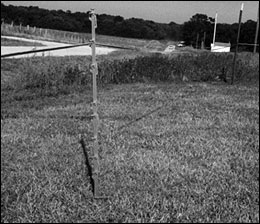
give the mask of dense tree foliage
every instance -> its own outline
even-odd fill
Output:
[[[195,46],[197,41],[197,34],[198,36],[198,40],[199,44],[203,39],[204,41],[204,32],[206,37],[205,40],[205,44],[206,46],[210,46],[211,41],[212,41],[214,25],[214,19],[203,14],[197,14],[193,16],[192,17],[189,21],[184,23],[183,26],[183,38],[185,42],[189,45],[191,45]]]
[[[205,40],[204,47],[209,48],[213,38],[214,26],[214,19],[203,14],[196,14],[183,24],[177,24],[171,21],[169,24],[163,23],[157,23],[153,21],[134,18],[125,19],[121,16],[116,16],[104,14],[97,15],[98,23],[97,33],[99,34],[124,37],[161,40],[172,40],[177,41],[184,40],[189,45],[200,47],[201,43]],[[48,10],[33,6],[27,7],[21,6],[5,5],[1,2],[1,18],[3,22],[10,23],[12,22],[16,25],[22,24],[44,28],[55,29],[67,31],[89,33],[91,28],[91,23],[89,19],[89,12],[77,12],[73,13],[68,10],[66,12],[62,10]],[[233,47],[236,42],[238,27],[238,23],[230,24],[222,24],[218,23],[217,25],[216,42],[230,42]],[[241,24],[240,43],[254,43],[256,25],[256,21],[249,20]],[[251,46],[244,46],[240,49],[252,51],[253,47]]]
[[[69,10],[65,12],[62,10],[48,10],[30,6],[30,7],[8,5],[7,6],[1,3],[1,19],[8,23],[14,22],[15,26],[20,24],[52,29],[56,29],[75,32],[90,32],[91,27],[89,17],[89,12],[84,13],[82,12],[77,12],[73,13]],[[168,24],[163,24],[136,18],[125,19],[120,16],[114,16],[105,14],[97,15],[98,24],[97,33],[106,35],[147,39],[164,39],[179,40],[181,32],[180,31],[181,25],[172,22]]]
[[[204,31],[206,36],[205,41],[205,45],[208,49],[213,41],[214,25],[215,19],[203,14],[196,14],[187,22],[184,23],[182,29],[182,36],[184,41],[189,45],[196,46],[197,37],[199,37],[198,46],[204,39]],[[238,28],[238,23],[231,24],[219,23],[217,25],[215,40],[217,42],[223,42],[228,43],[230,42],[233,47],[236,45],[237,36]],[[248,43],[253,44],[255,36],[256,28],[256,22],[249,19],[246,23],[241,23],[241,27],[239,43]],[[239,46],[240,50],[247,50],[252,51],[253,47],[254,46],[243,45]]]

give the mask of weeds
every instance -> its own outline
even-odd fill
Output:
[[[205,52],[197,55],[192,54],[186,55],[172,56],[156,54],[146,55],[138,55],[131,57],[123,57],[119,54],[112,56],[113,60],[108,57],[102,57],[98,58],[98,86],[104,86],[107,84],[112,84],[146,82],[178,82],[184,80],[184,75],[187,81],[198,81],[203,82],[214,81],[219,77],[223,77],[226,81],[231,75],[231,71],[233,59],[232,54],[217,54]],[[68,92],[72,89],[90,88],[92,83],[92,76],[89,70],[90,57],[67,57],[63,58],[53,57],[35,57],[37,58],[17,59],[23,62],[19,66],[19,75],[14,78],[1,87],[8,89],[13,88],[17,90],[26,89],[40,89],[43,95],[56,95],[60,93]],[[257,56],[248,55],[248,57],[242,56],[237,59],[236,82],[250,82],[259,80],[259,63],[251,63],[252,59]],[[8,67],[8,60],[3,60],[3,73],[5,74],[5,70],[4,66]]]

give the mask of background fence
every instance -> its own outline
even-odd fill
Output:
[[[29,25],[25,26],[19,26],[2,22],[1,27],[1,35],[9,35],[14,36],[35,38],[39,39],[55,41],[66,43],[85,43],[91,39],[91,33],[79,33],[59,30],[47,29],[43,28],[31,27]],[[106,44],[111,44],[124,46],[129,47],[142,47],[151,41],[149,40],[145,40],[130,38],[118,37],[102,35],[97,35],[96,40],[98,42]]]
[[[1,35],[11,35],[22,36],[26,35],[26,36],[30,35],[36,37],[40,37],[41,39],[58,41],[66,43],[83,43],[91,38],[91,35],[87,33],[77,33],[65,31],[56,30],[33,27],[28,26],[30,25],[24,26],[17,26],[12,24],[8,24],[2,23],[1,26]]]

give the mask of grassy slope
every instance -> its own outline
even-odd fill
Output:
[[[22,28],[22,31],[19,31],[19,26],[15,26],[12,28],[5,28],[1,29],[1,35],[14,36],[29,38],[31,39],[46,40],[61,42],[68,43],[81,43],[82,40],[87,41],[92,39],[91,33],[80,33],[57,30],[48,29],[48,34],[49,35],[45,36],[45,28],[40,35],[38,27],[37,32],[33,33],[27,30],[26,26]],[[115,36],[101,35],[97,33],[96,38],[97,43],[112,45],[122,46],[126,47],[143,48],[148,46],[148,49],[154,49],[152,48],[163,50],[169,45],[175,44],[177,41],[165,40],[159,40],[161,41],[153,40],[141,39],[133,38],[119,37]],[[79,37],[79,39],[76,38]]]
[[[1,35],[14,36],[29,38],[31,39],[46,40],[58,41],[68,43],[74,43],[79,41],[76,39],[71,40],[71,36],[83,38],[84,36],[84,40],[87,41],[91,39],[91,33],[76,33],[57,30],[48,30],[49,35],[45,37],[43,32],[42,35],[38,35],[31,33],[26,33],[27,31],[22,32],[18,32],[18,30],[7,29],[3,29],[2,31],[1,29]],[[112,36],[105,35],[101,35],[97,34],[96,37],[96,41],[99,43],[117,45],[119,45],[131,47],[142,47],[146,45],[146,44],[150,42],[150,40],[146,40],[133,38],[128,38]],[[64,33],[66,36],[66,38],[64,38]]]
[[[100,149],[102,178],[102,193],[114,196],[108,200],[93,201],[82,150],[79,141],[82,134],[86,140],[92,134],[92,126],[89,120],[84,117],[91,112],[91,92],[38,100],[17,101],[12,103],[1,101],[6,113],[18,111],[13,118],[1,119],[1,222],[210,222],[259,222],[259,86],[229,85],[218,85],[202,83],[192,83],[188,84],[138,84],[109,86],[105,89],[99,90],[100,135],[101,145]],[[87,142],[89,152],[92,157],[92,143]]]
[[[18,40],[15,40],[4,38],[1,37],[1,46],[46,46],[42,44],[37,42],[32,42],[34,41],[30,42]]]

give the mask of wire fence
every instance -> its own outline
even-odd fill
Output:
[[[60,50],[65,49],[79,47],[83,46],[87,46],[91,45],[91,41],[81,44],[72,45],[68,46],[64,46],[51,48],[39,49],[21,52],[12,53],[8,54],[1,55],[1,58],[5,58],[15,56],[28,54],[35,53],[50,51]],[[136,48],[127,47],[112,45],[104,44],[100,43],[96,43],[97,46],[103,47],[107,47],[119,49],[128,50],[139,50]]]
[[[32,27],[28,25],[26,26],[19,26],[2,22],[1,27],[1,35],[6,35],[22,37],[29,37],[33,39],[46,40],[72,44],[70,43],[84,43],[91,38],[91,33],[79,33],[67,31],[50,29],[44,28]],[[99,34],[97,37],[97,41],[107,44],[121,45],[135,47],[133,46],[139,47],[144,46],[149,41],[139,39],[131,38],[119,37],[103,35]]]
[[[79,33],[66,31],[49,29],[43,28],[32,27],[28,25],[26,26],[19,25],[21,26],[19,26],[11,24],[7,24],[3,22],[2,21],[1,28],[1,35],[14,35],[18,36],[29,35],[42,39],[49,40],[59,40],[60,42],[69,43],[84,43],[86,39],[90,39],[90,34],[86,33]]]
[[[77,33],[65,31],[48,29],[39,28],[35,27],[30,27],[28,24],[26,27],[22,26],[18,26],[11,24],[1,23],[1,35],[12,35],[23,37],[26,35],[26,37],[30,36],[35,39],[35,38],[39,39],[55,41],[59,40],[59,42],[68,43],[73,45],[68,46],[54,47],[50,48],[38,49],[33,49],[28,51],[18,52],[7,54],[1,55],[1,58],[13,57],[14,56],[23,55],[42,52],[59,50],[72,48],[91,45],[91,41],[88,40],[91,39],[91,34],[87,33]],[[138,47],[130,47],[122,46],[111,44],[100,43],[96,42],[96,45],[102,47],[106,47],[125,50],[132,50],[136,51],[139,50]]]
[[[43,28],[32,27],[28,25],[23,27],[20,23],[20,26],[9,24],[2,22],[1,27],[1,35],[13,35],[23,37],[25,36],[28,37],[28,35],[35,39],[35,38],[39,39],[55,41],[72,44],[77,44],[71,46],[56,48],[46,48],[45,51],[50,51],[78,47],[87,45],[91,44],[87,41],[91,39],[91,33],[79,33],[66,31],[49,29]],[[104,47],[108,47],[127,50],[140,50],[141,46],[131,47],[109,44],[100,43],[96,43],[97,46]],[[229,49],[226,47],[219,46],[213,49],[210,47],[199,47],[199,49],[211,50],[213,52],[217,52],[221,51],[228,52],[233,51],[237,44],[232,44]],[[256,46],[256,51],[259,52],[259,44],[245,43],[238,43],[239,49],[237,50],[241,51],[245,50],[245,48],[249,49],[249,47],[253,47],[249,51],[253,51],[254,46]],[[4,55],[1,55],[1,58],[9,57],[19,55],[27,54],[31,53],[44,52],[43,48],[38,50],[34,50]]]
[[[53,51],[61,50],[64,49],[80,47],[85,46],[89,46],[93,43],[92,39],[86,42],[86,39],[84,39],[84,43],[72,44],[68,46],[55,47],[40,49],[33,49],[28,51],[18,52],[7,54],[5,54],[1,55],[1,59],[4,58],[12,57],[20,55],[32,54],[40,52]],[[111,44],[107,44],[95,42],[96,46],[113,48],[118,49],[134,51],[142,51],[143,48],[137,47],[130,47],[115,45]],[[16,28],[14,29],[18,28],[12,25],[10,25],[2,24],[1,28],[1,30],[3,26],[5,31],[7,26],[11,29]],[[28,27],[27,32],[35,33],[39,28],[32,28]],[[244,43],[240,43],[237,45],[241,46],[255,46],[255,44]],[[211,50],[211,52],[219,52],[218,50],[224,50],[222,49],[227,47],[218,46],[220,47],[215,48],[214,51]],[[232,45],[225,52],[229,52],[231,48],[237,47],[236,46],[236,45]],[[22,33],[25,30],[21,30],[19,26],[19,31],[20,29]],[[158,51],[159,53],[163,53],[163,51]],[[54,34],[53,38],[57,38]],[[59,31],[57,32],[53,32],[55,33],[59,33]],[[258,43],[257,46],[259,46]],[[181,50],[180,53],[182,53]]]

